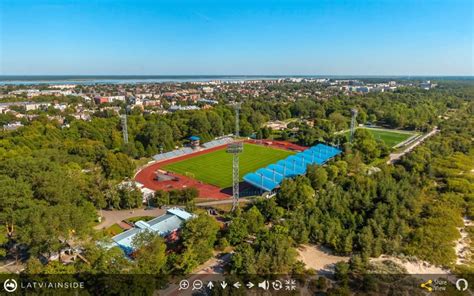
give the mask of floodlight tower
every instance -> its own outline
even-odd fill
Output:
[[[226,152],[233,155],[233,164],[232,168],[233,176],[233,203],[232,210],[236,209],[238,205],[239,199],[239,154],[243,151],[243,147],[242,142],[238,142],[239,134],[239,119],[240,103],[236,103],[234,106],[235,112],[235,127],[234,142],[229,144],[228,144]]]
[[[355,130],[356,121],[357,113],[358,115],[358,110],[354,108],[352,109],[351,110],[352,117],[351,119],[350,136],[350,142],[352,143],[353,138]]]
[[[128,144],[128,134],[127,119],[127,115],[126,113],[121,115],[121,124],[122,128],[123,138],[125,144]]]

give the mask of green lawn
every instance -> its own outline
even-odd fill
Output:
[[[410,137],[414,135],[414,133],[406,132],[401,132],[389,130],[380,130],[376,129],[366,128],[366,130],[370,132],[374,137],[376,139],[380,139],[385,142],[386,146],[392,147],[404,141]],[[346,134],[349,135],[350,131],[347,131]]]
[[[205,183],[215,185],[221,188],[231,187],[232,183],[232,155],[226,153],[225,149],[223,149],[191,158],[164,166],[164,169],[180,174],[190,176]],[[284,150],[270,148],[258,145],[244,143],[244,152],[240,154],[240,177],[242,178],[245,174],[249,173],[285,158],[290,155],[294,154],[293,152]]]
[[[125,221],[130,223],[134,223],[140,221],[140,220],[145,221],[145,222],[150,220],[154,218],[153,216],[136,216],[138,217],[134,217],[126,219]]]
[[[116,222],[104,231],[110,236],[114,236],[118,234],[123,232],[124,231]]]

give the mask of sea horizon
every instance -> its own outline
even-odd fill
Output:
[[[162,75],[82,75],[39,75],[0,75],[0,85],[11,85],[20,84],[25,85],[48,84],[120,84],[163,83],[198,82],[205,82],[218,80],[223,81],[268,80],[278,79],[297,78],[318,79],[316,78],[343,79],[385,79],[410,80],[414,79],[425,80],[433,79],[456,80],[473,80],[474,76],[462,75],[322,75],[318,74],[312,75],[297,74],[279,75],[267,75],[263,74],[259,75]]]

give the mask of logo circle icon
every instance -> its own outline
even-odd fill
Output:
[[[457,290],[462,291],[466,291],[468,288],[468,283],[466,279],[462,278],[456,281],[456,286]]]
[[[3,284],[5,291],[10,292],[10,293],[16,291],[16,290],[18,286],[17,281],[14,279],[7,279]]]

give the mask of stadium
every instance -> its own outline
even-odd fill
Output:
[[[219,199],[224,199],[232,197],[232,154],[226,153],[227,145],[234,142],[233,138],[225,137],[201,144],[198,137],[192,137],[190,146],[169,152],[155,155],[154,160],[136,174],[135,180],[147,188],[153,190],[168,190],[194,187],[198,189],[200,198]],[[342,152],[338,149],[327,145],[321,144],[311,147],[305,147],[282,141],[260,140],[242,140],[243,151],[240,155],[239,175],[240,181],[240,192],[241,196],[257,195],[276,190],[284,179],[305,174],[307,165],[322,165]]]
[[[422,136],[422,134],[416,132],[403,130],[397,130],[384,128],[372,127],[357,127],[354,129],[364,129],[368,131],[376,140],[380,140],[384,142],[387,146],[395,149],[404,146],[411,143]],[[350,133],[350,129],[342,132],[349,138]]]

